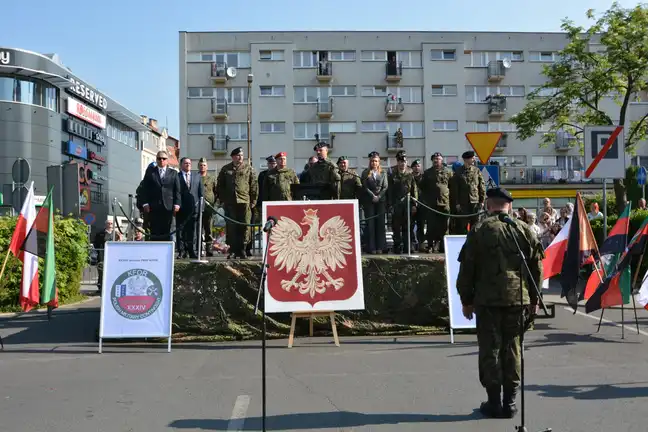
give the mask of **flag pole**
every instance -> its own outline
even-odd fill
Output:
[[[0,272],[0,279],[1,281],[5,270],[11,250],[9,249],[8,248],[6,256],[1,269]]]

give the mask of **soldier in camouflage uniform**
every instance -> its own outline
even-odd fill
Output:
[[[405,150],[401,150],[397,152],[396,157],[397,163],[402,157],[405,161],[405,170],[410,173],[411,169],[407,164],[407,154]],[[398,162],[397,164],[390,167],[389,170],[391,172],[395,172],[398,168]]]
[[[425,236],[426,210],[423,206],[417,205],[416,214],[411,219],[411,238],[416,240],[416,251],[423,251],[423,246],[425,242]],[[422,200],[421,189],[421,182],[423,178],[423,173],[420,159],[415,159],[410,166],[416,183],[419,196]]]
[[[276,167],[277,165],[274,155],[271,155],[266,158],[267,164],[268,169],[261,171],[258,176],[258,190],[259,192],[256,204],[252,212],[252,217],[251,219],[253,224],[261,224],[261,213],[262,211],[261,204],[263,200],[263,184],[268,171]],[[246,253],[248,257],[252,255],[253,235],[250,235],[250,239],[246,245]],[[252,234],[254,230],[251,227]]]
[[[339,199],[358,199],[360,192],[362,188],[361,177],[356,174],[355,172],[348,169],[348,159],[346,156],[342,156],[337,159],[338,172],[340,176],[340,188]]]
[[[217,195],[220,201],[224,204],[225,216],[245,224],[250,224],[251,216],[251,210],[255,207],[258,195],[258,187],[257,178],[254,168],[249,164],[243,161],[243,149],[239,147],[231,151],[232,162],[222,167],[217,180]],[[229,258],[234,257],[245,259],[245,245],[250,239],[250,230],[248,226],[226,220],[226,241],[230,248]]]
[[[455,211],[461,215],[469,215],[478,213],[482,210],[485,197],[485,185],[483,177],[479,169],[475,166],[474,161],[475,152],[468,151],[462,154],[464,165],[458,169],[451,184],[452,188],[450,192],[455,205]],[[471,227],[478,222],[479,217],[477,215],[470,217],[462,217],[456,219],[458,235],[467,233],[467,227],[469,223]]]
[[[420,186],[420,191],[421,201],[436,211],[428,210],[426,215],[427,217],[427,228],[428,252],[444,252],[443,238],[447,234],[449,217],[439,213],[449,214],[450,210],[450,192],[449,187],[452,177],[451,173],[447,170],[443,163],[443,157],[441,153],[437,152],[431,156],[432,163],[432,167],[425,171]]]
[[[393,251],[397,254],[409,252],[411,246],[407,241],[409,227],[408,223],[408,212],[416,212],[416,202],[412,200],[410,202],[411,207],[407,207],[407,195],[418,199],[418,193],[415,180],[411,171],[407,166],[406,157],[402,155],[397,158],[397,166],[388,177],[388,186],[387,190],[388,200],[388,204],[392,210]]]
[[[505,189],[494,188],[487,191],[487,202],[488,216],[473,226],[459,255],[460,268],[456,284],[463,308],[463,315],[470,320],[475,313],[479,354],[479,378],[488,395],[488,401],[481,404],[480,410],[486,417],[498,417],[513,418],[517,412],[515,401],[520,384],[521,368],[521,344],[520,337],[523,311],[520,304],[532,315],[537,314],[538,294],[531,280],[539,285],[542,272],[543,251],[537,237],[526,223],[513,219],[514,227],[499,219],[500,214],[508,214],[513,199]],[[517,240],[526,258],[531,274],[524,273],[522,300],[520,298],[520,271],[522,264],[513,235]]]
[[[263,185],[263,200],[268,201],[289,201],[293,200],[291,189],[291,184],[299,184],[299,179],[294,170],[286,167],[287,153],[282,152],[275,155],[277,166],[273,169],[268,170]]]
[[[309,168],[306,172],[304,178],[306,184],[319,185],[321,189],[321,194],[320,199],[326,200],[339,199],[339,188],[340,176],[337,172],[336,166],[328,159],[328,143],[321,141],[314,146],[314,151],[318,152],[318,161]]]
[[[205,251],[206,256],[211,257],[213,256],[212,221],[214,213],[214,207],[216,203],[217,195],[217,188],[216,177],[208,174],[208,168],[206,158],[200,158],[198,164],[199,172],[203,183],[205,204],[202,217],[202,230],[204,231]]]

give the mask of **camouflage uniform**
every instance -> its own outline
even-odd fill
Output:
[[[257,177],[254,168],[243,161],[237,168],[232,162],[222,167],[217,182],[217,194],[219,199],[224,205],[225,213],[227,217],[246,224],[250,224],[252,207],[257,203],[258,189]],[[242,258],[246,255],[244,249],[251,236],[249,227],[226,220],[226,242],[230,247],[232,254],[237,255]]]
[[[215,206],[217,195],[217,184],[216,177],[208,174],[202,176],[202,180],[204,188],[204,196],[205,204],[202,219],[202,228],[204,232],[204,240],[206,245],[205,252],[207,256],[213,256],[213,252],[212,221],[214,213],[213,207]]]
[[[450,192],[458,214],[462,215],[466,215],[478,213],[482,208],[485,197],[485,185],[483,177],[480,170],[475,165],[467,166],[464,165],[458,169],[454,176],[453,180],[450,184],[452,188]],[[467,233],[467,224],[474,225],[480,220],[478,216],[456,218],[457,234],[463,234]],[[459,206],[458,211],[456,206]]]
[[[358,199],[360,192],[362,188],[361,178],[355,172],[347,170],[348,171],[339,171],[340,179],[340,188],[339,199]]]
[[[263,183],[262,199],[266,201],[289,201],[293,200],[291,189],[291,184],[299,184],[299,178],[293,169],[289,168],[275,168],[268,171]]]
[[[504,397],[504,416],[511,417],[515,415],[515,397],[520,384],[521,367],[520,356],[521,346],[520,335],[522,315],[519,291],[521,262],[511,231],[507,224],[499,220],[498,213],[492,213],[473,226],[459,255],[460,269],[456,284],[463,306],[473,306],[475,310],[479,351],[479,379],[488,394],[489,401],[481,406],[492,407],[489,416],[497,416],[501,406],[500,393],[503,387]],[[526,223],[514,219],[515,226],[513,232],[527,260],[531,273],[530,277],[538,284],[541,278],[543,253],[539,241]],[[525,279],[523,283],[522,305],[536,305],[538,301],[536,289]]]
[[[411,217],[411,231],[412,239],[416,239],[418,251],[421,251],[425,240],[426,209],[423,206],[417,205],[416,213]],[[423,172],[416,174],[412,171],[414,179],[416,183],[419,199],[421,199],[421,182],[423,178]]]
[[[421,200],[431,208],[443,213],[449,214],[450,210],[450,191],[449,184],[451,183],[452,175],[444,166],[437,168],[433,166],[424,172],[420,188]],[[444,252],[443,238],[447,234],[449,217],[429,210],[427,212],[427,237],[429,250],[433,252],[437,244],[439,252]]]
[[[337,172],[337,167],[328,159],[319,159],[317,163],[313,164],[308,170],[305,175],[305,179],[304,183],[321,186],[321,199],[326,200],[339,199],[339,188],[340,176]]]
[[[408,208],[406,195],[407,197],[408,193],[411,197],[418,198],[418,193],[415,180],[412,171],[407,169],[403,173],[395,169],[388,178],[388,186],[387,190],[388,200],[388,204],[392,209],[392,217],[393,247],[394,253],[408,253],[410,246],[407,241],[409,227],[407,223],[408,212],[411,212],[411,207],[415,205],[415,201],[410,201],[410,207]]]

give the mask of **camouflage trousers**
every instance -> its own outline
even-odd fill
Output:
[[[521,355],[520,328],[522,316],[522,311],[520,307],[482,307],[475,308],[477,335],[479,350],[479,376],[481,384],[485,388],[502,387],[506,390],[515,391],[520,386],[521,366]]]
[[[245,251],[245,247],[250,239],[250,229],[248,226],[226,220],[226,241],[229,246],[232,253],[243,256]],[[251,209],[249,204],[229,204],[225,206],[225,216],[231,219],[241,222],[245,224],[249,224],[251,219]]]
[[[440,242],[440,247],[439,251],[443,253],[443,240],[448,231],[448,225],[449,217],[438,213],[431,210],[427,210],[427,228],[428,246],[431,248],[434,242]],[[441,206],[432,206],[430,207],[440,212],[448,214],[449,212],[449,208]]]
[[[479,220],[479,215],[475,215],[471,217],[464,217],[456,218],[456,228],[457,234],[468,234],[468,224],[472,228]],[[468,215],[477,213],[482,207],[477,203],[472,203],[468,205],[462,205],[460,210],[457,214],[464,215]]]

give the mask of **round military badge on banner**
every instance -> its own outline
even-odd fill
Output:
[[[111,292],[111,302],[116,312],[124,318],[132,320],[138,320],[146,318],[157,311],[162,301],[163,291],[161,283],[155,274],[148,270],[142,269],[133,269],[125,272],[120,275],[113,285]]]

